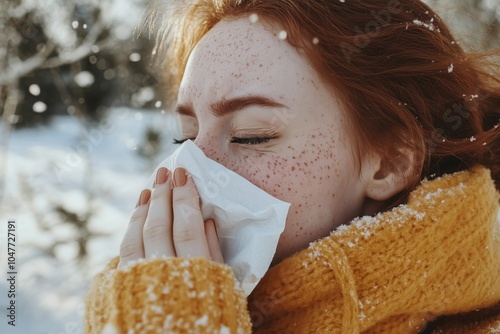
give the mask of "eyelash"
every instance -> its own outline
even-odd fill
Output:
[[[262,137],[264,138],[259,137],[241,138],[237,137],[227,138],[231,142],[229,143],[240,144],[255,145],[267,143],[273,138]],[[190,139],[195,140],[192,138],[189,138],[185,139],[175,139],[173,140],[173,144],[181,144]]]
[[[229,139],[230,143],[242,144],[255,145],[266,143],[272,138],[263,137],[243,138],[233,137]]]
[[[191,138],[181,139],[176,139],[174,138],[173,140],[173,144],[181,144],[190,139],[193,140],[195,140]]]

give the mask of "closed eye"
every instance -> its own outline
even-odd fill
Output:
[[[262,137],[264,138],[256,137],[244,138],[233,137],[227,139],[231,142],[229,143],[240,144],[256,145],[265,143],[269,142],[272,138]]]

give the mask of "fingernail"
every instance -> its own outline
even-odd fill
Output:
[[[142,191],[137,204],[136,207],[144,205],[150,200],[151,192],[149,189],[145,189]]]
[[[162,167],[158,169],[155,180],[154,187],[160,184],[161,184],[165,183],[168,179],[168,169],[164,167]]]
[[[187,178],[186,170],[183,168],[176,168],[174,172],[174,187],[178,187],[183,186],[186,184]]]

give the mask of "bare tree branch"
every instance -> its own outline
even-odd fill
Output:
[[[100,22],[96,22],[90,31],[82,42],[79,46],[65,53],[62,53],[56,57],[51,58],[46,60],[46,62],[40,68],[53,68],[58,67],[76,62],[88,56],[93,52],[92,47],[97,46],[100,48],[109,43],[109,39],[96,44],[96,43],[103,30],[102,24]]]
[[[0,74],[0,85],[6,85],[12,83],[17,83],[18,79],[28,74],[34,70],[42,66],[42,65],[55,48],[54,44],[49,43],[45,45],[38,53],[24,61],[20,61],[15,63],[14,65],[10,65],[10,69]]]

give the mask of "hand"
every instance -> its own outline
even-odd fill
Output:
[[[214,221],[210,219],[204,222],[201,213],[198,193],[192,178],[188,176],[185,169],[177,168],[173,174],[163,167],[158,170],[152,192],[148,189],[143,190],[131,218],[120,248],[120,262],[118,267],[122,267],[131,262],[139,259],[165,256],[170,257],[204,257],[220,263],[224,262],[218,241]]]

